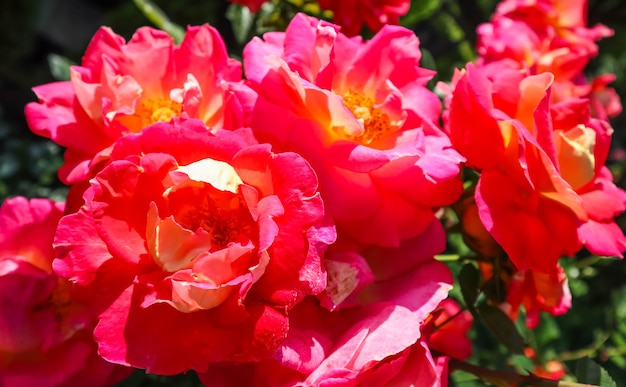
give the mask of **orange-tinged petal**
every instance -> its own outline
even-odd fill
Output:
[[[555,131],[554,134],[560,168],[561,176],[576,190],[593,180],[596,168],[595,161],[594,152],[596,141],[596,131],[583,125],[580,125],[568,131]]]
[[[205,182],[222,191],[228,191],[237,194],[239,185],[243,182],[233,167],[227,163],[207,158],[181,167],[171,174],[179,177],[181,173],[186,175],[188,179],[200,182]],[[178,178],[177,184],[183,183]]]
[[[171,302],[179,311],[187,313],[199,310],[207,310],[218,306],[223,303],[226,299],[233,291],[235,287],[229,286],[216,286],[211,289],[207,289],[200,287],[194,282],[176,281],[172,281],[172,298]]]
[[[542,73],[542,74],[530,76],[523,79],[520,84],[520,98],[515,118],[521,121],[524,125],[536,137],[534,119],[534,114],[542,99],[546,98],[546,92],[554,80],[554,76],[550,73]]]
[[[191,267],[195,259],[201,254],[211,249],[212,245],[211,237],[207,231],[200,229],[195,232],[184,228],[177,223],[171,216],[161,220],[158,215],[158,210],[154,202],[150,204],[148,216],[146,235],[146,239],[149,251],[156,263],[164,270],[168,272],[174,272]]]

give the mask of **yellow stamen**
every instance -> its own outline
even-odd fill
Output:
[[[238,241],[242,236],[249,237],[254,235],[255,224],[240,195],[225,191],[219,191],[207,184],[202,184],[198,186],[190,186],[170,192],[168,196],[171,211],[179,224],[189,230],[196,230],[201,228],[210,233],[212,252],[224,248],[230,243]]]
[[[382,109],[375,107],[375,100],[360,93],[348,90],[343,96],[345,106],[353,113],[356,119],[360,122],[364,129],[361,134],[354,136],[348,136],[350,139],[367,145],[377,140],[391,129],[392,125],[388,116],[384,113]]]
[[[159,122],[167,122],[181,114],[182,110],[182,105],[169,99],[163,98],[158,98],[152,99],[146,98],[142,98],[137,104],[133,115],[129,117],[121,117],[122,123],[129,128],[131,132],[137,133],[149,125]]]

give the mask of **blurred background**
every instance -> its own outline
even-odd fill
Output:
[[[128,39],[138,27],[151,24],[132,0],[1,0],[0,5],[0,201],[12,196],[43,197],[64,200],[66,190],[55,175],[63,159],[63,149],[46,139],[40,138],[31,133],[26,125],[23,112],[25,104],[37,100],[30,89],[36,85],[69,79],[68,65],[80,63],[81,56],[95,31],[102,25],[111,26],[116,33]],[[533,361],[544,366],[552,359],[563,363],[570,374],[581,364],[578,360],[588,357],[602,365],[617,382],[626,380],[626,263],[622,260],[597,258],[582,252],[576,259],[564,261],[574,299],[573,308],[567,315],[555,318],[544,314],[539,328],[530,332],[520,323],[518,327],[535,352],[533,359],[507,356],[507,352],[479,322],[472,331],[474,342],[474,354],[470,361],[493,369],[533,370]],[[474,57],[475,27],[488,20],[498,2],[494,0],[413,0],[410,12],[402,20],[402,24],[414,30],[421,41],[424,52],[422,65],[438,71],[438,80],[448,81],[455,67],[461,68]],[[243,44],[250,36],[264,31],[283,28],[287,18],[300,8],[310,6],[311,0],[283,0],[280,5],[256,19],[239,6],[233,6],[225,0],[154,0],[172,21],[182,26],[209,23],[219,30],[234,57],[239,57]],[[617,78],[612,85],[623,98],[626,93],[626,0],[589,0],[588,25],[602,23],[615,30],[615,36],[599,42],[600,55],[586,68],[590,76],[606,73],[616,74]],[[612,168],[621,187],[626,188],[625,160],[626,136],[626,118],[624,114],[612,121],[614,129]],[[199,384],[192,375],[172,378],[148,377],[139,372],[123,386],[150,385],[192,386]],[[451,384],[462,386],[482,385],[473,375],[455,371]],[[459,268],[451,264],[453,272]]]

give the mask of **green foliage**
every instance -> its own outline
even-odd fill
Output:
[[[50,69],[51,74],[53,78],[59,81],[66,81],[70,80],[70,66],[75,64],[70,60],[63,56],[55,54],[48,54],[48,62]]]
[[[520,354],[515,354],[511,356],[511,364],[514,366],[518,373],[525,375],[529,374],[533,370],[535,365],[532,360],[528,357],[524,355]]]
[[[475,315],[475,308],[474,308],[478,295],[479,288],[480,275],[476,267],[473,264],[469,263],[463,266],[459,275],[459,282],[462,294],[467,308]]]
[[[510,353],[519,355],[524,353],[524,349],[525,345],[524,340],[518,331],[515,325],[510,319],[502,310],[495,306],[487,304],[483,304],[478,306],[477,310],[482,320],[489,329],[500,342],[508,349]]]
[[[185,374],[181,374],[169,377],[156,375],[145,374],[144,370],[136,370],[132,375],[116,385],[116,387],[165,387],[169,386],[184,387],[201,387],[203,386],[196,375],[192,372]]]
[[[441,0],[413,0],[411,3],[411,7],[409,11],[406,15],[401,18],[401,24],[405,26],[413,26],[419,22],[427,19],[432,16],[442,7],[443,1]]]
[[[576,375],[579,382],[587,383],[597,385],[604,387],[617,387],[617,385],[605,369],[604,369],[592,360],[588,358],[583,358],[578,361],[576,367]]]
[[[226,16],[231,23],[234,35],[235,38],[238,44],[243,45],[248,41],[252,33],[252,29],[254,25],[254,16],[247,7],[234,3],[229,6]]]
[[[2,112],[0,109],[0,203],[7,197],[21,195],[29,197],[48,197],[52,199],[62,201],[66,195],[66,189],[61,186],[56,177],[57,170],[62,164],[61,148],[49,141],[37,138],[33,135],[26,137],[16,136],[9,124],[4,122]]]
[[[148,20],[154,24],[158,28],[168,33],[174,40],[177,45],[181,43],[185,33],[184,29],[178,25],[172,22],[169,18],[162,10],[149,0],[133,0],[135,4]]]

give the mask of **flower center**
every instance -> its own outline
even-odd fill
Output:
[[[355,117],[361,124],[363,128],[363,132],[357,135],[347,136],[352,140],[357,141],[363,144],[369,144],[375,141],[390,130],[392,126],[391,121],[382,109],[375,107],[375,100],[360,93],[348,90],[343,96],[345,106],[352,112]]]
[[[226,248],[230,242],[240,242],[245,243],[253,235],[256,225],[240,195],[229,191],[221,191],[206,183],[197,183],[172,190],[168,196],[169,208],[176,221],[184,228],[194,231],[200,229],[207,231],[210,236],[212,252]]]
[[[152,124],[160,122],[169,122],[171,119],[180,115],[182,111],[182,104],[178,103],[166,98],[142,98],[137,103],[134,114],[129,117],[122,117],[122,123],[129,128],[131,132],[135,133],[139,132],[144,128]]]
[[[53,307],[54,312],[56,320],[60,322],[64,321],[68,315],[69,315],[75,310],[77,305],[70,303],[70,284],[65,280],[59,278],[58,284],[54,291],[50,297],[50,301]]]

